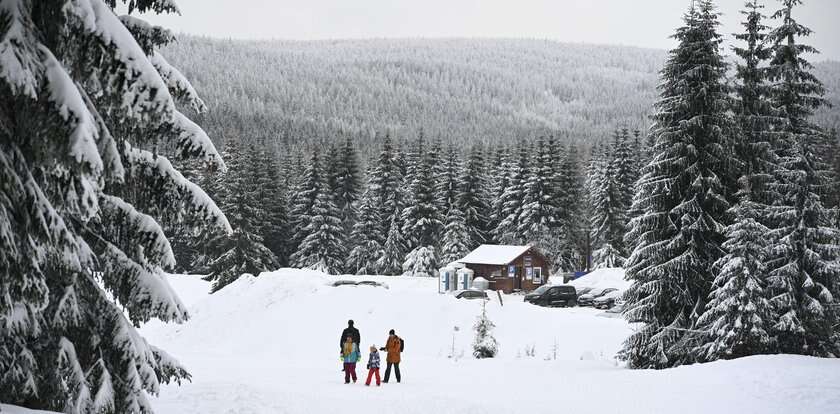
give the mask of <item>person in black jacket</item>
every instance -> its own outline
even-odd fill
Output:
[[[346,338],[349,336],[351,337],[353,341],[358,347],[360,343],[360,335],[359,330],[354,327],[354,321],[349,319],[348,323],[348,327],[343,330],[340,339],[340,349],[343,349],[343,344]]]

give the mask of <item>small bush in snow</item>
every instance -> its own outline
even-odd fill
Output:
[[[492,358],[496,356],[498,352],[498,344],[491,332],[495,325],[488,318],[486,312],[486,301],[482,301],[482,312],[474,328],[476,336],[473,345],[473,355],[477,358]]]

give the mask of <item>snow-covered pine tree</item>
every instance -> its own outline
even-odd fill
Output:
[[[453,142],[450,142],[442,158],[442,167],[438,176],[435,181],[435,196],[438,201],[438,205],[439,211],[447,211],[456,204],[458,191],[459,175],[461,168],[461,161],[457,150]]]
[[[438,262],[435,247],[430,246],[418,246],[407,254],[402,265],[403,275],[417,277],[437,277]]]
[[[840,237],[836,228],[832,227],[830,214],[821,201],[827,181],[827,167],[818,153],[825,143],[826,134],[809,119],[815,109],[825,104],[823,86],[810,71],[811,65],[803,56],[817,51],[812,47],[797,43],[798,38],[809,35],[812,31],[792,18],[793,7],[802,3],[798,0],[782,0],[783,7],[772,16],[781,22],[768,36],[773,45],[773,56],[769,68],[769,78],[772,83],[771,97],[784,121],[774,142],[774,151],[779,160],[774,184],[771,188],[775,202],[770,211],[773,243],[768,261],[771,301],[777,314],[777,322],[773,328],[780,352],[825,356],[840,356],[840,344],[836,329],[838,314],[837,299],[840,295],[838,248]]]
[[[355,205],[358,200],[361,193],[361,169],[358,151],[349,135],[346,138],[339,154],[340,160],[335,180],[336,184],[335,203],[341,213],[341,218],[345,232],[349,233],[355,223],[357,216],[355,209]]]
[[[157,220],[164,208],[194,215],[226,232],[231,230],[223,214],[199,187],[185,179],[164,155],[198,158],[224,166],[207,135],[176,108],[176,103],[203,110],[203,105],[186,79],[155,50],[173,38],[170,32],[127,15],[119,19],[104,1],[92,0],[69,2],[3,1],[0,7],[0,177],[0,305],[0,401],[32,408],[71,413],[152,413],[148,395],[158,393],[161,384],[190,377],[174,359],[142,338],[134,327],[153,318],[177,322],[188,319],[187,311],[162,274],[175,265],[171,248]],[[177,11],[173,2],[147,1],[132,4],[128,11],[168,13]],[[152,153],[157,144],[167,153]]]
[[[488,219],[490,208],[490,201],[487,191],[488,182],[486,176],[486,164],[482,149],[478,146],[472,146],[469,156],[460,173],[458,181],[458,192],[455,205],[464,213],[465,222],[471,238],[470,245],[477,246],[487,241]]]
[[[443,232],[443,236],[440,259],[442,264],[448,264],[456,261],[462,258],[477,246],[469,244],[472,242],[462,211],[455,207],[451,207],[446,218],[446,223]]]
[[[555,186],[551,153],[544,137],[539,137],[536,142],[537,156],[533,158],[536,164],[531,168],[524,187],[523,202],[518,231],[528,243],[534,243],[543,250],[551,246],[540,246],[536,241],[544,240],[545,236],[559,227],[557,203],[559,199]]]
[[[433,184],[433,174],[429,152],[424,150],[423,137],[421,133],[414,148],[412,157],[413,161],[409,174],[412,178],[409,184],[407,205],[401,213],[402,229],[408,248],[412,250],[419,247],[437,246],[442,224],[441,214],[437,209]]]
[[[587,184],[589,194],[591,234],[590,238],[593,249],[593,262],[594,268],[622,267],[626,258],[623,241],[625,230],[625,212],[622,205],[620,185],[615,152],[615,144],[620,142],[620,132],[616,131],[616,138],[612,148],[608,145],[594,148],[588,172]]]
[[[500,242],[497,236],[497,229],[499,225],[504,218],[504,201],[503,194],[508,185],[508,177],[511,172],[513,164],[510,159],[510,154],[505,147],[497,149],[495,158],[500,159],[498,167],[494,167],[494,176],[489,190],[490,204],[490,212],[488,218],[488,235],[494,243]]]
[[[263,239],[263,243],[277,258],[279,266],[288,266],[290,254],[288,240],[290,233],[288,212],[287,208],[288,190],[284,185],[281,174],[278,155],[270,148],[259,152],[255,166],[259,169],[257,180],[258,202],[264,211],[264,218],[261,224],[261,235]]]
[[[584,180],[577,145],[570,143],[562,157],[562,162],[557,170],[555,180],[559,185],[558,193],[560,200],[558,204],[558,217],[560,225],[558,231],[559,237],[552,262],[553,266],[553,272],[579,270],[583,267],[577,258],[584,253],[588,258],[589,254],[588,241],[590,232],[582,227],[587,221],[582,207],[585,203],[583,192]],[[589,269],[589,258],[583,268]]]
[[[349,272],[356,274],[376,274],[376,260],[383,255],[383,244],[386,236],[382,232],[382,220],[379,214],[379,206],[377,205],[376,188],[369,184],[361,198],[358,210],[358,219],[355,223],[349,239],[354,246],[348,255],[345,268]]]
[[[289,239],[289,251],[293,253],[298,251],[301,243],[308,234],[306,228],[309,224],[311,219],[312,210],[320,188],[325,187],[320,157],[317,149],[313,149],[308,163],[304,167],[302,175],[294,187],[290,200],[291,206],[289,216],[290,227],[292,232]],[[291,259],[290,264],[296,267],[303,267]]]
[[[263,271],[276,270],[279,266],[277,258],[264,244],[261,230],[267,214],[260,204],[259,191],[257,184],[260,166],[258,160],[258,154],[253,145],[246,151],[242,151],[237,140],[229,140],[224,151],[224,155],[228,168],[220,177],[224,189],[219,200],[222,209],[229,218],[234,233],[227,235],[220,235],[211,241],[214,250],[221,254],[209,263],[210,272],[205,279],[213,282],[212,291],[216,292],[236,280],[244,273],[256,275]]]
[[[718,17],[711,0],[700,0],[684,16],[685,26],[679,28],[674,36],[679,44],[669,55],[661,74],[660,98],[656,104],[652,132],[656,137],[653,160],[643,171],[637,201],[642,215],[631,220],[630,240],[639,240],[627,264],[627,278],[633,282],[625,295],[627,302],[624,313],[628,321],[639,324],[639,328],[626,341],[620,355],[634,368],[664,368],[692,362],[697,338],[696,321],[705,306],[714,278],[711,267],[724,253],[722,247],[728,203],[721,179],[727,172],[729,152],[727,146],[733,123],[727,113],[729,106],[728,88],[725,83],[726,64],[720,53],[721,36],[717,33]]]
[[[482,301],[482,312],[479,316],[474,326],[475,336],[473,344],[473,353],[474,357],[479,359],[492,358],[498,354],[499,346],[497,341],[491,332],[496,325],[488,318],[486,311],[486,305],[487,301]]]
[[[312,269],[329,274],[338,274],[343,271],[346,254],[344,239],[345,239],[341,221],[341,213],[332,200],[333,196],[325,184],[320,183],[316,189],[316,199],[309,213],[309,219],[302,231],[306,235],[301,242],[298,249],[292,256],[292,261],[296,267]]]
[[[402,195],[403,172],[398,159],[397,149],[392,146],[392,142],[389,134],[386,134],[383,139],[382,148],[374,164],[368,183],[368,187],[376,191],[377,203],[380,209],[378,215],[384,219],[392,217],[395,213],[398,214],[402,211],[403,204]],[[389,225],[386,221],[382,226],[381,234],[387,235],[389,231]]]
[[[499,242],[507,244],[516,244],[525,242],[519,231],[519,227],[527,180],[530,174],[529,164],[530,154],[530,145],[526,142],[521,142],[510,166],[505,189],[498,201],[501,205],[500,220],[495,230],[495,237]]]
[[[399,275],[403,273],[402,267],[407,248],[395,213],[388,222],[390,223],[387,237],[383,246],[383,252],[376,262],[377,273],[384,275]]]
[[[755,0],[746,4],[744,28],[745,32],[734,36],[746,43],[745,47],[734,47],[735,53],[743,60],[737,64],[734,109],[740,129],[740,136],[734,145],[739,161],[735,169],[740,175],[740,190],[731,214],[735,221],[727,227],[727,239],[723,246],[728,253],[715,264],[716,278],[705,312],[698,321],[698,325],[706,334],[697,350],[699,360],[727,359],[772,351],[771,328],[774,316],[767,298],[767,250],[771,243],[766,239],[771,230],[766,227],[769,197],[768,186],[776,167],[770,141],[772,125],[780,125],[769,100],[765,61],[771,56],[769,49],[765,48],[766,28],[762,23],[761,7]]]
[[[696,351],[698,359],[708,361],[720,359],[728,359],[764,353],[771,349],[772,339],[769,332],[773,322],[773,313],[765,291],[766,281],[765,263],[768,244],[767,237],[769,230],[758,221],[764,213],[763,205],[751,201],[749,182],[745,176],[741,180],[743,187],[739,203],[731,210],[735,220],[726,230],[727,239],[722,246],[728,253],[715,264],[717,274],[705,311],[697,321],[698,329],[706,333]]]
[[[626,227],[628,219],[628,212],[632,203],[632,199],[634,194],[633,187],[639,176],[639,171],[632,145],[630,138],[630,134],[627,128],[623,128],[614,134],[611,157],[611,168],[615,176],[614,180],[616,184],[616,203],[617,213],[621,216],[622,222],[622,226]],[[622,240],[616,240],[618,250],[627,253]],[[626,231],[626,230],[622,229],[621,239]]]

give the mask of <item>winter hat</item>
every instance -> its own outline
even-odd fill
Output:
[[[390,335],[395,335],[395,330],[393,329],[392,328],[389,332]]]
[[[352,320],[348,320],[348,325],[349,327],[353,327],[354,323],[355,322],[351,319]]]

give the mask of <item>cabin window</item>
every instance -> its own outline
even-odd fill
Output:
[[[536,284],[541,284],[542,282],[542,271],[541,267],[534,267],[532,271],[533,273],[533,282]]]
[[[501,269],[496,269],[498,270],[494,270],[490,275],[491,278],[499,278],[502,276],[501,273]]]

